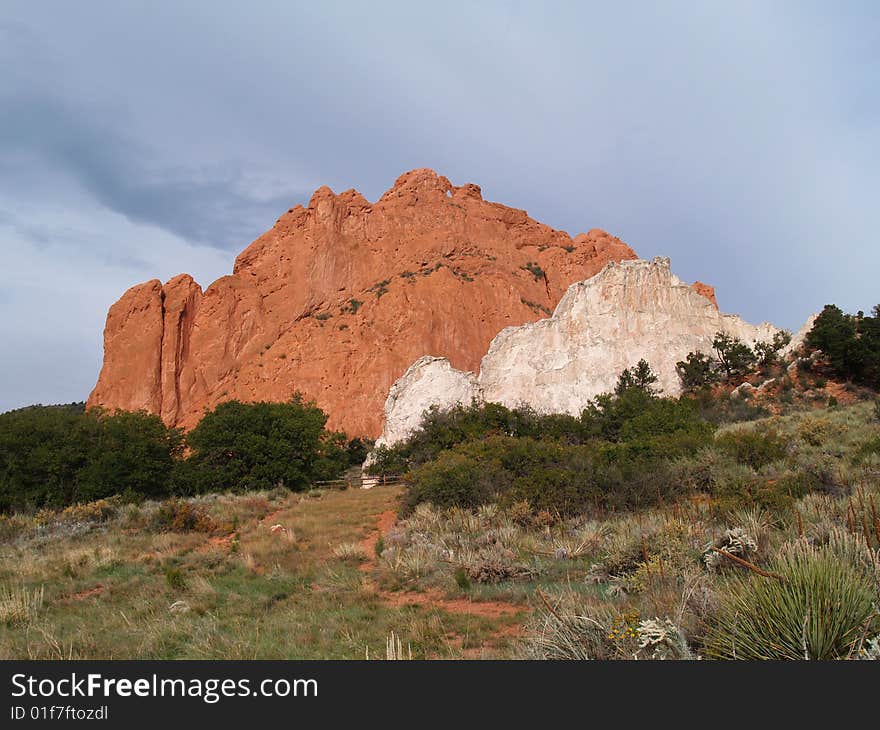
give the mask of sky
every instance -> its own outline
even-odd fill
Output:
[[[96,382],[102,360],[102,332],[108,307],[133,284],[188,271],[204,286],[231,270],[236,253],[324,183],[337,191],[354,187],[374,201],[406,170],[430,166],[457,185],[475,181],[486,198],[527,210],[532,217],[574,235],[598,227],[621,237],[643,257],[670,256],[675,274],[713,284],[722,310],[794,330],[826,303],[867,311],[880,301],[880,5],[872,1],[600,2],[254,2],[4,0],[0,26],[0,411],[30,404],[83,401]]]

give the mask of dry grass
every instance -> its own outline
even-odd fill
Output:
[[[0,623],[10,625],[21,625],[28,626],[42,609],[44,600],[44,586],[32,589],[20,585],[18,586],[0,586]]]
[[[369,490],[328,491],[306,496],[283,492],[252,495],[215,495],[194,500],[216,524],[231,526],[228,533],[153,531],[148,526],[160,503],[120,507],[113,516],[71,535],[61,530],[46,531],[31,521],[0,548],[0,616],[0,657],[43,659],[72,658],[239,658],[243,659],[356,658],[385,656],[388,636],[394,631],[406,656],[448,658],[467,655],[476,646],[485,647],[487,657],[498,657],[506,642],[494,641],[495,620],[451,614],[441,608],[387,605],[366,582],[360,544],[374,529],[378,514],[396,509],[399,492],[395,487]]]

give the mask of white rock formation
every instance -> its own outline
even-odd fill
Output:
[[[482,361],[479,376],[455,370],[445,358],[421,357],[392,387],[385,405],[386,424],[378,443],[389,445],[406,438],[417,427],[425,410],[434,404],[443,409],[476,399],[501,403],[510,407],[526,404],[540,412],[580,413],[593,397],[612,390],[621,372],[644,358],[658,376],[657,386],[670,396],[681,392],[675,364],[693,351],[711,352],[714,335],[719,330],[750,344],[761,340],[770,341],[778,329],[768,323],[754,326],[733,315],[724,315],[708,300],[672,274],[668,257],[610,263],[594,277],[570,286],[551,317],[518,327],[505,328],[495,337]]]
[[[789,356],[797,353],[805,343],[806,336],[812,329],[820,313],[814,313],[808,318],[804,324],[793,336],[789,344],[780,351],[780,357],[785,359]]]
[[[385,403],[385,425],[383,433],[376,442],[376,446],[392,443],[406,438],[418,428],[424,412],[436,404],[443,408],[450,408],[459,404],[469,405],[474,399],[481,400],[481,390],[476,377],[473,373],[454,369],[446,358],[423,356],[414,362],[398,380],[392,385]],[[390,442],[387,437],[388,433],[393,438]]]

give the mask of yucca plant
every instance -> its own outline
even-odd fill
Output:
[[[367,560],[368,556],[365,549],[361,544],[352,542],[345,542],[336,546],[333,551],[334,556],[341,560],[351,562],[363,562]]]
[[[860,568],[847,562],[828,547],[816,548],[800,540],[784,549],[772,566],[773,577],[753,575],[732,579],[721,597],[721,606],[706,638],[705,647],[708,656],[721,659],[767,660],[832,659],[848,658],[865,635],[873,635],[877,629],[877,616],[874,605],[877,597],[873,582]]]
[[[526,657],[532,659],[601,660],[620,658],[618,649],[610,637],[609,628],[612,618],[603,615],[598,619],[594,617],[572,613],[562,613],[555,611],[542,613],[539,619],[535,623],[522,649]],[[636,649],[634,639],[631,648]]]

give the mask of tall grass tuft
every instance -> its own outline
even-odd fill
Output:
[[[333,551],[334,556],[343,561],[359,563],[368,560],[368,556],[363,546],[357,543],[351,542],[345,542],[336,546]]]
[[[44,588],[42,587],[31,590],[23,586],[0,586],[0,624],[13,625],[27,624],[42,609],[44,597]]]

